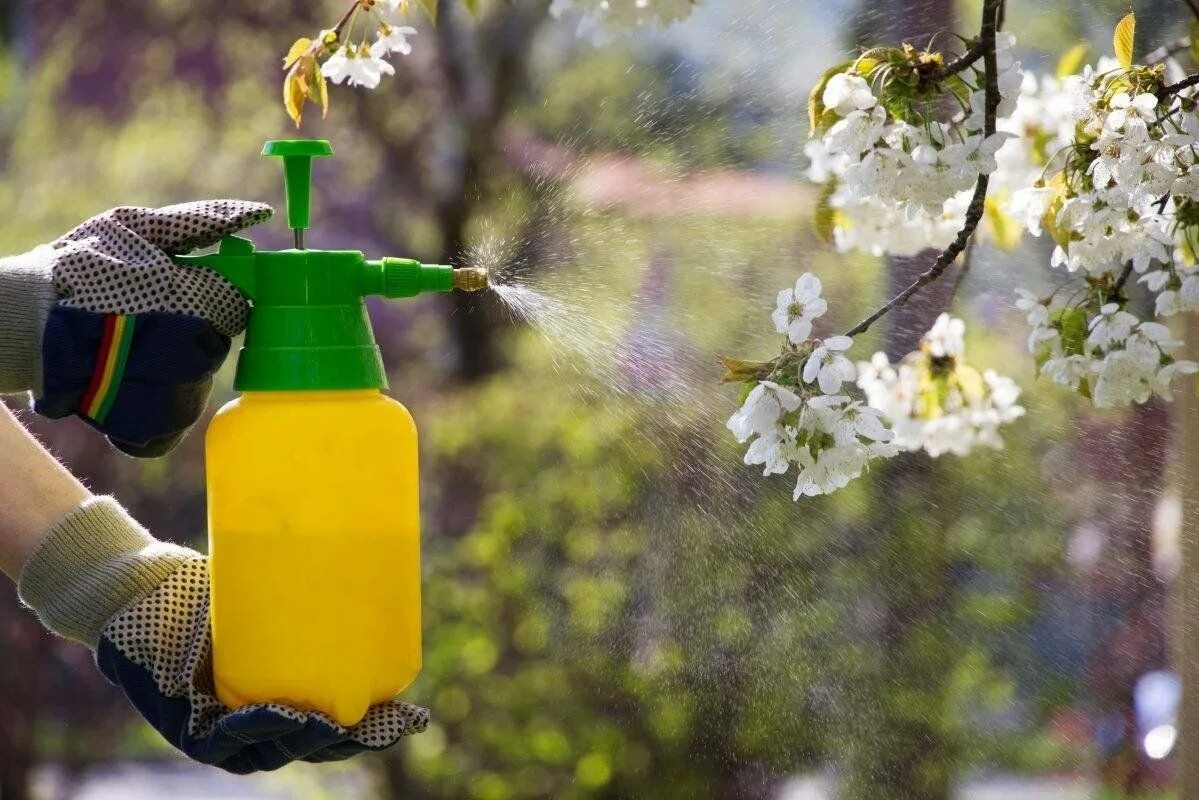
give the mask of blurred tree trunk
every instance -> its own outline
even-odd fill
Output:
[[[945,800],[950,796],[958,746],[947,724],[951,671],[956,657],[948,629],[952,587],[951,564],[939,511],[937,464],[921,453],[903,455],[885,462],[872,476],[874,523],[867,535],[866,567],[874,594],[866,600],[874,648],[864,667],[866,683],[845,688],[850,713],[846,796],[859,800]],[[952,0],[888,0],[865,5],[862,28],[873,43],[909,41],[923,47],[936,32],[957,30]],[[885,318],[883,349],[894,362],[913,350],[939,314],[949,308],[955,281],[952,274],[924,289]],[[887,297],[894,296],[930,267],[938,253],[930,250],[909,258],[888,258]]]
[[[535,36],[548,19],[548,2],[537,0],[509,4],[480,21],[476,31],[469,31],[456,0],[440,0],[438,33],[439,54],[448,89],[447,111],[455,117],[462,146],[456,180],[441,197],[437,210],[443,232],[443,263],[462,264],[467,259],[468,227],[475,210],[485,196],[488,169],[498,166],[499,129],[528,81],[528,59]],[[474,381],[491,373],[501,365],[495,339],[500,319],[494,295],[456,292],[447,299],[452,307],[451,325],[457,346],[459,380]]]
[[[414,254],[426,259],[462,266],[469,258],[469,228],[481,207],[494,200],[504,171],[509,169],[499,157],[504,124],[529,85],[529,59],[536,37],[548,21],[548,0],[518,0],[490,5],[475,19],[455,0],[439,0],[435,56],[429,64],[414,60],[408,74],[395,76],[397,82],[410,81],[403,91],[408,100],[419,105],[422,121],[416,126],[395,124],[396,109],[360,94],[352,98],[362,132],[381,145],[388,181],[385,200],[407,194],[408,207],[399,201],[372,233],[383,241],[408,246],[398,239],[396,229],[412,206],[431,211],[430,221],[439,239],[438,250]],[[504,317],[493,294],[454,293],[445,298],[454,353],[454,378],[466,382],[478,380],[502,367],[495,336]],[[361,207],[350,213],[361,218]]]
[[[1178,781],[1177,791],[1180,798],[1199,797],[1199,673],[1199,628],[1194,621],[1199,615],[1199,380],[1190,377],[1180,397],[1182,462],[1181,476],[1182,486],[1181,566],[1177,579],[1178,596],[1175,630],[1177,645],[1174,659],[1182,682],[1183,690],[1179,724]],[[1199,316],[1187,314],[1186,333],[1188,359],[1199,359]]]
[[[1166,618],[1167,584],[1154,568],[1153,529],[1156,506],[1162,490],[1171,428],[1170,413],[1166,403],[1156,399],[1134,407],[1120,424],[1098,423],[1083,435],[1083,457],[1110,503],[1103,511],[1106,521],[1107,545],[1093,590],[1110,628],[1096,648],[1087,671],[1099,723],[1117,738],[1101,752],[1100,772],[1104,787],[1122,797],[1138,797],[1147,791],[1164,789],[1163,763],[1150,760],[1143,751],[1138,733],[1133,696],[1136,680],[1146,673],[1167,666]]]

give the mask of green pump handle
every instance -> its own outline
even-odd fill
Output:
[[[473,291],[486,287],[486,272],[474,269],[456,269],[447,265],[427,265],[411,259],[389,258],[368,261],[362,252],[296,249],[258,252],[250,240],[239,236],[224,237],[215,253],[174,256],[176,263],[212,269],[227,279],[250,301],[251,307],[244,345],[239,356],[235,388],[240,391],[280,391],[381,389],[388,385],[363,298],[374,295],[397,299],[427,292],[446,292],[458,288]],[[265,143],[263,155],[283,158],[288,223],[297,233],[297,244],[302,244],[301,232],[310,225],[311,159],[332,155],[332,148],[325,140],[279,140]]]

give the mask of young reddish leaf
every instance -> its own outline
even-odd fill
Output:
[[[1126,69],[1132,66],[1135,31],[1135,14],[1131,12],[1122,18],[1115,28],[1113,39],[1113,45],[1116,58],[1120,65]]]
[[[718,357],[718,362],[727,370],[720,381],[724,383],[749,381],[755,383],[769,376],[775,365],[774,362],[757,362],[742,360],[726,357]]]

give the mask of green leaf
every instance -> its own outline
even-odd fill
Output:
[[[819,127],[825,111],[822,96],[829,80],[835,75],[847,70],[855,62],[847,61],[828,68],[821,76],[809,94],[808,103],[808,111],[810,127],[810,134],[815,133]]]
[[[1065,52],[1059,59],[1056,69],[1056,77],[1061,78],[1077,74],[1083,65],[1084,58],[1089,48],[1088,42],[1080,42]]]
[[[1087,320],[1086,313],[1081,309],[1073,307],[1066,307],[1053,312],[1050,318],[1052,326],[1060,330],[1063,352],[1067,355],[1080,355],[1084,353],[1087,334]]]
[[[831,179],[823,185],[816,201],[813,217],[814,226],[816,235],[824,242],[830,244],[834,242],[835,220],[835,211],[831,204],[831,199],[836,187],[836,179]]]
[[[1188,27],[1189,46],[1188,51],[1192,62],[1199,63],[1199,20],[1192,20]]]
[[[1115,28],[1113,38],[1113,47],[1117,61],[1126,69],[1132,66],[1135,31],[1135,14],[1131,12],[1122,18]]]

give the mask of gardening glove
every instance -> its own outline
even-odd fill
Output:
[[[126,207],[112,209],[88,220],[59,239],[20,256],[0,260],[0,393],[33,390],[36,412],[55,419],[75,414],[106,435],[116,447],[133,456],[157,457],[171,450],[204,411],[214,376],[229,352],[231,338],[246,328],[247,303],[228,280],[207,268],[177,266],[170,257],[217,243],[222,237],[270,218],[270,206],[233,199],[183,203],[158,209]]]
[[[19,596],[52,631],[91,647],[101,672],[124,691],[135,707],[170,743],[191,758],[238,774],[275,769],[295,760],[314,762],[341,760],[366,750],[384,750],[403,736],[425,730],[428,710],[395,700],[372,707],[357,725],[346,729],[323,714],[272,704],[249,705],[233,712],[215,698],[208,613],[209,584],[206,558],[196,551],[155,540],[111,498],[93,498],[58,522],[30,557],[18,579]]]

